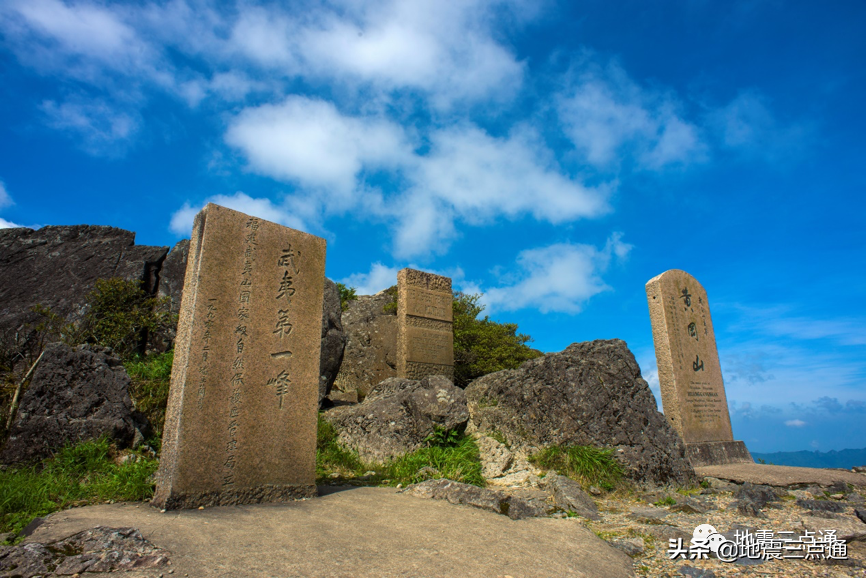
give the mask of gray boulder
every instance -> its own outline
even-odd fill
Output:
[[[430,480],[409,486],[402,492],[412,496],[431,499],[441,499],[457,505],[465,505],[505,515],[514,520],[535,517],[545,516],[552,512],[554,508],[546,507],[534,501],[528,501],[501,491],[487,489],[445,479]]]
[[[322,320],[320,366],[319,401],[320,406],[324,398],[329,394],[340,368],[343,358],[345,348],[348,338],[343,329],[339,289],[334,281],[326,278],[324,286],[323,313]]]
[[[748,482],[746,482],[737,488],[733,493],[733,497],[741,501],[750,501],[760,508],[767,506],[770,502],[776,502],[780,501],[780,496],[785,494],[781,490],[777,490],[768,485],[755,485]]]
[[[0,462],[8,464],[34,461],[47,457],[66,444],[97,438],[105,434],[122,446],[129,445],[137,438],[141,440],[148,429],[146,419],[135,410],[128,391],[130,380],[119,359],[110,354],[110,350],[88,345],[72,348],[62,344],[54,344],[47,348],[22,399],[8,439],[0,454]]]
[[[486,375],[472,382],[465,390],[473,427],[483,433],[498,431],[503,434],[511,446],[532,449],[555,445],[586,445],[610,448],[630,479],[649,485],[685,485],[696,481],[695,473],[685,456],[683,441],[660,412],[634,357],[623,340],[613,339],[572,344],[561,353],[553,353],[525,362],[517,370],[506,370]]]
[[[190,239],[184,239],[175,244],[163,262],[159,272],[158,297],[169,297],[171,301],[171,311],[176,314],[180,312],[190,242]]]
[[[21,347],[26,347],[28,336],[21,330],[39,319],[30,309],[37,304],[47,306],[63,317],[76,321],[83,316],[86,296],[95,288],[96,280],[117,277],[141,281],[145,290],[152,295],[156,293],[161,265],[168,251],[167,247],[138,246],[134,244],[135,233],[113,227],[77,225],[73,226],[49,226],[36,230],[24,228],[0,229],[0,337]]]
[[[98,526],[92,529],[79,532],[69,537],[44,544],[32,542],[16,546],[0,547],[0,576],[11,576],[25,578],[44,576],[76,576],[86,573],[103,573],[132,570],[140,570],[165,567],[169,563],[168,552],[155,546],[142,537],[141,533],[135,528],[113,528]]]
[[[388,378],[396,377],[396,337],[397,331],[396,312],[385,312],[384,307],[394,301],[394,293],[386,290],[371,296],[361,296],[350,302],[346,311],[342,313],[341,323],[347,338],[344,355],[333,388],[333,398],[348,396],[353,397],[358,394],[363,398],[377,384]]]
[[[847,508],[847,504],[839,502],[835,502],[827,500],[818,500],[798,499],[796,501],[796,505],[805,509],[817,512],[824,512],[839,513],[844,512]]]
[[[399,378],[390,378],[375,386],[365,400],[359,404],[332,408],[323,414],[323,418],[332,424],[338,432],[338,442],[357,451],[363,460],[378,462],[418,449],[437,426],[445,430],[464,429],[469,418],[464,392],[443,376],[429,376],[419,381]]]
[[[170,312],[176,315],[180,314],[190,240],[184,239],[175,244],[163,262],[159,272],[157,288],[157,297],[170,299]],[[176,337],[176,325],[169,330],[161,332],[159,336],[150,337],[148,345],[151,349],[161,352],[173,348]]]
[[[553,494],[555,506],[562,510],[571,511],[587,519],[596,520],[601,520],[596,504],[590,496],[583,491],[579,483],[569,478],[551,472],[541,480],[540,485]]]

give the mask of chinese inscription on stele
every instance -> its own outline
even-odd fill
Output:
[[[406,268],[398,271],[398,295],[397,376],[412,379],[419,379],[431,375],[443,375],[453,380],[453,329],[451,278]]]
[[[694,277],[681,270],[670,270],[648,281],[646,288],[653,333],[664,414],[685,442],[690,460],[694,466],[728,463],[753,462],[743,443],[733,440],[729,413],[706,292]]]
[[[321,322],[326,244],[323,239],[209,203],[196,217],[190,245],[156,492],[151,504],[166,509],[290,500],[316,495],[315,464]]]

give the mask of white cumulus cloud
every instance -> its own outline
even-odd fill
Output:
[[[5,187],[5,183],[0,180],[0,209],[5,208],[14,204],[13,200],[7,191]]]
[[[270,104],[246,109],[230,122],[225,138],[227,143],[241,150],[255,172],[320,190],[329,206],[336,209],[341,202],[346,210],[358,186],[357,175],[364,168],[392,167],[404,162],[411,152],[400,126],[385,119],[374,117],[355,117],[341,114],[332,103],[317,99],[291,95],[279,105]]]
[[[703,160],[706,153],[706,146],[696,125],[687,121],[678,110],[678,104],[674,98],[642,87],[629,77],[621,67],[611,63],[603,70],[597,67],[577,76],[557,97],[557,110],[566,134],[590,164],[603,169],[615,168],[625,156],[634,159],[637,167],[650,170],[657,170],[674,165],[684,165]]]
[[[395,267],[389,267],[384,265],[380,262],[374,262],[371,266],[370,271],[366,273],[355,273],[341,280],[346,286],[355,288],[358,295],[373,295],[397,283],[397,274],[401,268]]]
[[[512,285],[488,289],[484,296],[484,303],[492,310],[514,310],[526,308],[536,308],[543,313],[551,312],[578,313],[589,299],[597,294],[611,289],[603,280],[601,276],[608,268],[612,260],[625,258],[632,246],[621,241],[621,234],[615,232],[601,249],[591,245],[563,243],[522,251],[517,259],[521,279]]]
[[[59,103],[49,100],[43,102],[40,107],[46,118],[47,124],[53,128],[71,133],[81,147],[87,152],[94,155],[116,156],[121,154],[138,127],[138,121],[134,116],[120,111],[107,103],[94,101],[88,102],[70,101]]]
[[[808,424],[807,423],[799,419],[791,419],[793,420],[788,420],[784,422],[786,426],[800,428],[798,427],[803,427]]]

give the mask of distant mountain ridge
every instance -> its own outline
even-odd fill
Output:
[[[846,449],[839,451],[832,450],[827,452],[810,451],[762,453],[750,452],[755,461],[762,460],[769,464],[819,468],[840,468],[849,469],[855,466],[866,466],[866,448],[861,449]]]

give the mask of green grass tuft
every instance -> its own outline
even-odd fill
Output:
[[[529,461],[541,468],[554,469],[558,473],[576,480],[587,486],[595,485],[609,491],[614,489],[621,483],[624,473],[622,467],[613,457],[613,451],[608,449],[600,449],[588,446],[551,446],[529,456]]]
[[[153,493],[152,475],[159,465],[156,459],[137,454],[135,459],[119,465],[115,463],[116,451],[107,439],[103,438],[65,447],[54,456],[35,466],[13,468],[0,472],[0,532],[18,532],[33,519],[70,506],[103,502],[107,500],[122,501],[139,501],[149,499]]]
[[[412,484],[428,479],[430,470],[423,472],[423,468],[431,468],[439,473],[434,477],[441,477],[460,482],[481,486],[486,485],[481,470],[479,450],[473,439],[453,430],[437,430],[427,438],[427,446],[383,463],[372,463],[361,460],[357,453],[340,445],[337,440],[337,433],[333,426],[322,418],[320,413],[318,425],[316,472],[317,484],[352,482],[358,484],[374,485],[383,484],[391,486]],[[371,471],[376,474],[366,476]]]
[[[468,436],[463,436],[452,445],[439,446],[433,445],[419,449],[386,463],[383,467],[385,478],[390,479],[390,485],[418,483],[431,477],[418,471],[426,467],[434,468],[439,473],[438,477],[469,484],[484,487],[486,483],[481,473],[481,467],[479,450],[473,439]]]
[[[318,483],[327,483],[332,473],[338,474],[342,478],[349,478],[361,476],[368,470],[365,463],[361,461],[357,453],[341,446],[337,440],[337,434],[332,424],[323,419],[320,413],[318,417],[317,433],[316,476]]]

